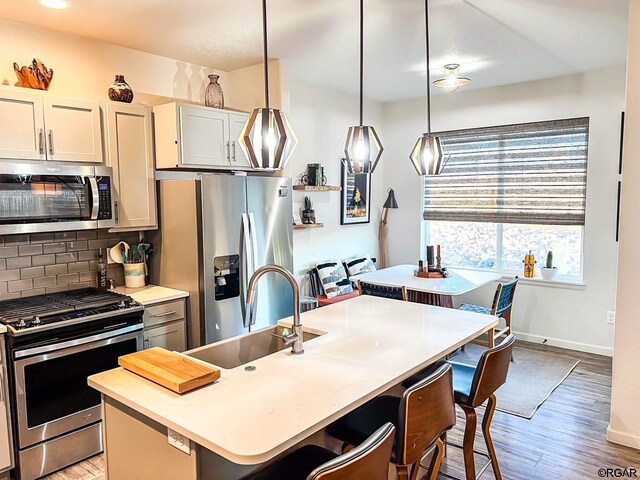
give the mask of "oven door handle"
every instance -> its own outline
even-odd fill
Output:
[[[72,347],[75,347],[123,335],[127,333],[138,331],[143,329],[143,324],[141,323],[110,331],[86,337],[66,341],[54,344],[46,345],[23,350],[16,351],[14,355],[16,359],[39,354],[43,354],[60,350]]]
[[[91,194],[92,201],[91,210],[91,220],[97,220],[99,212],[99,191],[97,181],[95,176],[88,177]]]

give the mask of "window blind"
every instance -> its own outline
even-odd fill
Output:
[[[584,225],[585,217],[589,118],[572,119],[453,131],[440,133],[445,156],[449,157],[441,175],[424,177],[424,220],[431,220],[557,225]]]

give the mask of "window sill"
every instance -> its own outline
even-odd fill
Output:
[[[519,284],[530,285],[552,288],[562,288],[580,290],[586,289],[587,284],[580,280],[560,277],[552,280],[547,280],[537,276],[533,278],[527,278],[522,275],[522,272],[507,272],[509,271],[496,272],[495,270],[463,267],[447,267],[453,270],[463,270],[485,272],[494,272],[503,275],[503,281],[509,280],[514,275],[519,275]]]

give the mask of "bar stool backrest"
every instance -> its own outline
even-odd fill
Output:
[[[515,291],[519,277],[515,276],[513,279],[505,283],[499,283],[494,297],[491,312],[493,315],[497,315],[498,317],[502,317],[504,313],[512,308]]]
[[[406,287],[395,287],[373,284],[361,281],[358,281],[358,288],[360,292],[360,295],[368,295],[400,300],[406,300],[407,298]]]
[[[344,454],[318,467],[308,475],[307,480],[387,480],[389,465],[395,434],[395,428],[393,424],[388,422],[371,435],[366,441]]]
[[[398,430],[393,455],[393,462],[404,465],[413,464],[421,459],[427,449],[446,431],[452,428],[456,422],[455,406],[451,365],[443,364],[432,374],[405,390],[399,409]]]
[[[483,403],[502,385],[505,383],[511,361],[513,346],[515,342],[515,336],[511,333],[498,345],[484,352],[480,358],[476,368],[469,395],[471,406],[475,408]]]

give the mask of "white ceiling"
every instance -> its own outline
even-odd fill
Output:
[[[627,0],[431,0],[432,80],[440,77],[444,63],[462,63],[461,74],[472,78],[469,89],[515,83],[623,65],[626,59]],[[51,10],[40,6],[37,0],[3,0],[0,16],[76,34],[227,71],[261,62],[261,0],[71,0],[73,6],[66,10]],[[294,78],[356,93],[358,86],[358,0],[269,0],[270,57],[285,59]],[[365,5],[365,95],[380,102],[420,96],[424,94],[424,0],[366,0]]]

